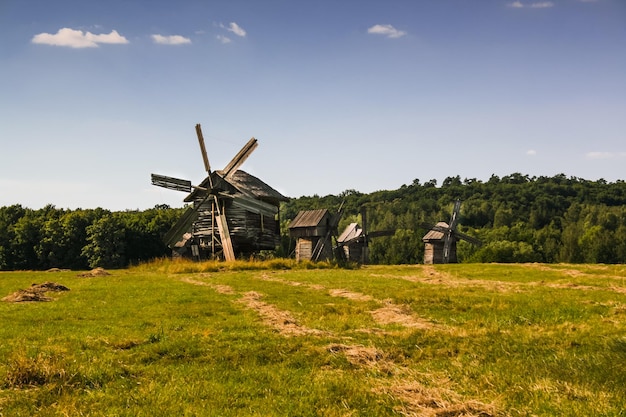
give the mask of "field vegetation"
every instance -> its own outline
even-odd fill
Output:
[[[46,302],[0,302],[0,416],[541,416],[621,416],[626,408],[626,267],[622,265],[522,264],[486,264],[371,266],[344,270],[329,264],[297,264],[289,260],[261,262],[193,263],[160,260],[127,269],[108,270],[108,274],[84,274],[73,271],[0,273],[0,298],[37,284],[48,290]],[[53,285],[40,285],[53,282],[70,290],[53,292]]]

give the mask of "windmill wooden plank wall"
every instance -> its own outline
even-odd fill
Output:
[[[292,221],[289,226],[289,230],[290,236],[296,240],[296,247],[295,252],[297,261],[306,260],[327,260],[332,258],[332,244],[331,239],[332,229],[332,214],[326,209],[320,209],[316,210],[300,211]],[[321,252],[317,253],[316,248],[321,248]]]

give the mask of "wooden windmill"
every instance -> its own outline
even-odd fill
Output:
[[[337,238],[337,227],[343,212],[342,208],[343,202],[336,214],[331,213],[328,209],[321,209],[300,211],[293,220],[289,223],[289,231],[290,237],[296,240],[295,256],[297,261],[306,260],[319,261],[333,259],[333,249],[332,240]]]
[[[192,186],[191,181],[154,174],[151,175],[153,185],[190,193],[183,201],[191,204],[178,221],[164,237],[165,244],[172,249],[174,254],[186,255],[189,249],[194,258],[200,259],[221,257],[227,260],[234,260],[239,255],[245,255],[260,250],[273,250],[280,243],[280,233],[278,215],[280,202],[289,200],[259,179],[238,169],[258,146],[256,138],[251,138],[223,170],[212,171],[209,162],[200,124],[196,124],[196,131],[207,176],[198,186]]]
[[[368,231],[367,212],[366,206],[362,205],[360,211],[362,224],[362,228],[356,223],[350,223],[337,239],[338,248],[341,249],[343,254],[347,260],[358,262],[365,264],[369,264],[369,242],[372,238],[384,236],[394,236],[395,230]]]
[[[447,263],[457,263],[456,246],[457,240],[464,240],[475,245],[479,246],[483,243],[479,240],[466,234],[462,233],[457,230],[461,201],[457,200],[455,203],[449,224],[444,222],[440,222],[435,225],[425,225],[425,227],[430,229],[428,233],[422,239],[425,244],[424,261],[425,264]]]

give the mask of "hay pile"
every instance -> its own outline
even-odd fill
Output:
[[[76,275],[79,277],[94,277],[107,276],[111,274],[104,269],[100,267],[96,267],[98,268],[95,268],[90,271],[80,274]]]
[[[27,289],[21,289],[1,299],[2,301],[11,302],[25,302],[48,301],[54,300],[46,295],[47,292],[58,292],[69,291],[68,287],[52,282],[46,282],[41,284],[33,284]]]

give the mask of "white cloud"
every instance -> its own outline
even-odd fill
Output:
[[[526,152],[526,155],[533,156],[537,155],[537,151],[533,149],[531,149]]]
[[[226,27],[222,24],[220,24],[220,27],[224,28],[238,36],[242,37],[246,37],[247,33],[245,30],[236,23],[235,22],[231,22],[228,27]]]
[[[225,36],[221,35],[217,35],[216,38],[223,44],[227,44],[232,42],[233,41],[229,38]]]
[[[129,43],[127,39],[119,34],[116,30],[112,30],[109,34],[94,34],[90,32],[84,32],[80,30],[76,30],[69,28],[60,28],[56,34],[42,33],[33,36],[31,42],[37,44],[71,47],[72,48],[90,48],[97,47],[101,44],[125,44]]]
[[[398,38],[403,36],[407,34],[405,31],[401,31],[395,28],[391,25],[383,25],[377,24],[367,29],[369,34],[381,35],[385,36],[389,38]]]
[[[527,5],[518,0],[508,4],[508,7],[515,8],[549,8],[554,7],[554,3],[550,1],[544,1],[531,3]]]
[[[586,156],[589,159],[607,159],[626,158],[626,152],[609,152],[593,151],[587,153]]]
[[[545,1],[547,2],[539,2],[533,3],[529,6],[532,8],[550,8],[554,6],[554,3],[549,1]]]
[[[155,43],[159,44],[168,45],[175,45],[190,44],[191,40],[180,35],[165,36],[157,34],[153,34],[151,37]]]

